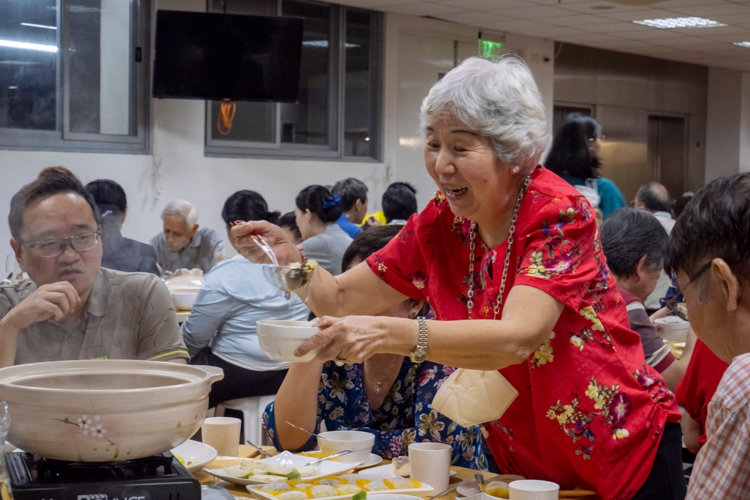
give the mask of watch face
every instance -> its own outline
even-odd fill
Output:
[[[425,350],[420,350],[415,351],[412,355],[411,358],[413,362],[421,363],[422,362],[426,359],[427,353]]]

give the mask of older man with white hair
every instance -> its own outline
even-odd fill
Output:
[[[161,214],[163,222],[163,232],[155,236],[151,241],[157,255],[157,261],[163,272],[169,271],[173,272],[179,269],[201,269],[205,274],[213,267],[217,260],[217,256],[223,249],[223,242],[218,233],[212,229],[198,227],[198,211],[190,202],[182,200],[173,200],[167,204]]]

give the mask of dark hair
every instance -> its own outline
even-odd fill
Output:
[[[342,259],[342,272],[345,272],[350,266],[353,260],[357,258],[364,260],[374,253],[382,249],[401,231],[402,225],[394,224],[395,225],[377,226],[372,227],[356,236],[344,253]]]
[[[326,187],[319,185],[312,185],[303,189],[297,196],[295,202],[297,207],[302,211],[308,210],[319,218],[322,223],[326,224],[335,222],[343,214],[343,209],[340,196],[332,194]]]
[[[636,194],[635,199],[641,202],[647,210],[654,212],[659,211],[669,212],[672,203],[668,192],[664,186],[657,182],[649,182],[640,187]],[[656,192],[657,188],[663,188],[663,192],[667,195],[664,199]]]
[[[287,212],[280,217],[277,225],[281,227],[289,227],[292,231],[298,241],[302,239],[302,236],[296,222],[296,217],[294,212]]]
[[[567,115],[554,137],[552,145],[544,166],[557,175],[568,175],[579,179],[599,178],[600,160],[590,149],[590,140],[594,140],[600,135],[601,127],[595,119],[579,113],[572,113]]]
[[[401,230],[405,226],[397,224],[392,225],[378,226],[372,227],[356,236],[344,253],[342,260],[342,272],[346,272],[355,258],[359,258],[363,261],[371,255],[384,248]],[[420,316],[426,316],[430,310],[429,304],[425,301],[418,314]]]
[[[418,212],[417,207],[416,191],[410,184],[401,182],[395,182],[390,185],[383,194],[381,202],[383,213],[387,223],[395,219],[407,220],[412,215]]]
[[[645,255],[646,257],[645,265],[650,270],[660,269],[663,263],[667,242],[669,237],[666,231],[659,221],[650,212],[628,208],[623,208],[612,213],[603,223],[600,228],[602,246],[609,268],[615,275],[626,278],[634,275],[639,261]]]
[[[99,179],[90,182],[83,188],[91,195],[104,218],[109,211],[116,218],[121,217],[125,212],[127,208],[127,199],[126,194],[121,185],[114,181],[106,179]]]
[[[279,212],[269,212],[267,204],[264,198],[259,193],[249,190],[242,190],[234,193],[227,198],[223,207],[221,215],[226,224],[230,225],[235,221],[253,221],[264,220],[276,225],[279,218]]]
[[[355,178],[351,178],[351,177],[338,182],[333,186],[332,191],[334,194],[338,194],[341,198],[342,207],[344,212],[349,211],[355,204],[358,199],[363,203],[367,200],[368,188],[363,182]]]
[[[38,199],[65,193],[74,193],[83,198],[90,206],[97,225],[101,226],[101,217],[95,201],[85,189],[77,177],[67,169],[61,166],[44,168],[34,181],[22,187],[11,199],[8,221],[11,233],[14,239],[20,240],[23,227],[23,214],[30,204]]]
[[[690,276],[696,273],[703,264],[716,258],[721,258],[727,263],[734,273],[746,281],[750,281],[750,174],[742,173],[715,180],[698,191],[687,205],[673,227],[667,249],[665,270],[673,276],[680,270]]]

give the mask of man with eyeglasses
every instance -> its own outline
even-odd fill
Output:
[[[687,497],[691,499],[714,498],[725,500],[750,498],[750,174],[744,173],[715,180],[696,193],[675,224],[668,244],[665,270],[676,278],[687,306],[691,326],[699,337],[724,362],[730,363],[709,404],[706,425],[706,442],[698,454],[690,480]]]
[[[19,190],[11,200],[9,223],[12,236],[11,245],[20,266],[31,278],[17,284],[0,287],[0,367],[34,362],[79,359],[139,359],[186,362],[188,355],[181,337],[169,292],[161,281],[153,274],[127,273],[101,268],[102,248],[100,236],[101,220],[94,201],[71,172],[61,167],[51,167],[42,171],[37,179]]]

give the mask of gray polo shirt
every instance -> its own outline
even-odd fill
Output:
[[[152,239],[150,243],[156,251],[158,264],[162,267],[162,272],[169,271],[173,272],[178,269],[201,269],[205,274],[214,266],[216,253],[223,251],[223,241],[217,232],[209,228],[200,227],[191,242],[184,248],[178,252],[169,251],[164,234],[160,233]]]
[[[328,225],[323,233],[320,234],[303,241],[300,245],[305,251],[309,259],[317,261],[319,265],[335,276],[342,273],[341,266],[343,255],[348,247],[352,242],[352,238],[341,229],[337,224],[333,223]]]
[[[128,359],[164,361],[175,358],[189,358],[179,329],[173,304],[169,293],[163,282],[153,274],[143,273],[127,273],[101,268],[88,299],[86,310],[78,324],[64,326],[53,319],[35,323],[19,332],[15,364],[22,364],[47,361],[91,359]],[[36,285],[29,279],[17,284],[0,286],[0,318],[36,290]]]

